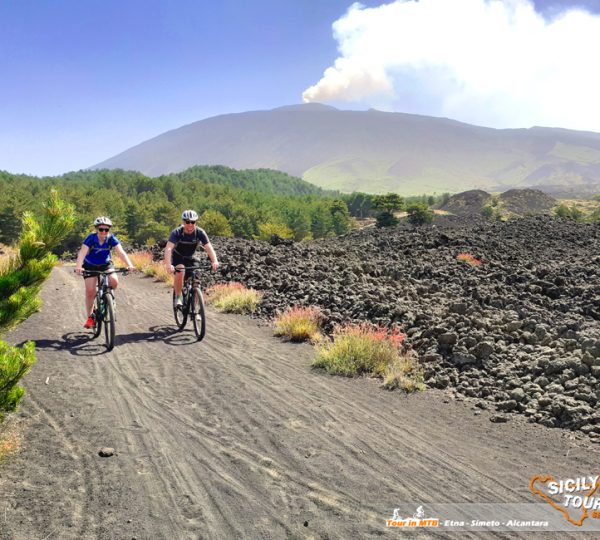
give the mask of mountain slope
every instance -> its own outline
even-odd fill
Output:
[[[568,189],[592,193],[600,188],[600,134],[552,128],[511,129],[501,130],[474,126],[447,119],[377,111],[343,111],[316,103],[275,109],[217,116],[187,125],[155,137],[93,167],[137,170],[151,176],[180,171],[197,164],[219,164],[237,168],[267,168],[280,170],[325,188],[351,191],[415,193],[449,191],[457,192],[475,188],[496,191],[517,187],[536,187],[555,186],[553,190]]]

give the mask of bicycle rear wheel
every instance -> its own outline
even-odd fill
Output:
[[[186,325],[187,321],[187,307],[185,297],[183,305],[179,306],[175,306],[175,294],[173,291],[173,309],[175,321],[177,326],[180,331],[184,329]]]
[[[206,330],[205,308],[203,296],[200,287],[194,287],[192,291],[191,312],[192,319],[194,330],[199,342],[204,338]]]
[[[104,301],[106,310],[104,315],[104,319],[105,339],[108,352],[114,348],[115,331],[114,304],[113,298],[111,294],[106,294],[104,297]]]

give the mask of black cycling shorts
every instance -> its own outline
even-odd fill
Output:
[[[108,261],[110,262],[104,264],[98,265],[91,264],[86,262],[83,263],[83,269],[88,271],[99,272],[104,272],[110,269],[114,269],[114,265],[112,261]]]
[[[171,264],[175,267],[179,265],[184,265],[185,267],[189,267],[200,268],[200,262],[197,258],[189,257],[182,256],[174,252],[172,254],[172,260]],[[191,274],[192,270],[185,270],[185,277],[186,278]]]

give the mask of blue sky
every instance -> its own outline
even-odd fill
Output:
[[[407,26],[432,37],[442,0],[384,2],[365,0],[351,8],[351,0],[263,0],[247,1],[159,0],[0,0],[0,170],[39,175],[54,175],[91,166],[160,133],[213,115],[271,108],[304,101],[323,101],[347,109],[377,108],[449,117],[491,127],[526,127],[546,118],[554,125],[600,131],[600,124],[578,124],[563,102],[564,115],[544,117],[542,108],[531,117],[532,101],[516,100],[520,91],[504,85],[488,89],[465,64],[438,57],[445,44],[428,38],[432,51],[415,56],[381,54],[381,39],[390,41],[386,50],[408,51],[411,47],[397,39],[408,39]],[[514,4],[528,4],[528,0],[507,0],[507,21],[523,16],[524,23],[513,28],[509,22],[497,32],[508,32],[506,42],[518,41],[531,25],[551,43],[570,43],[569,32],[579,34],[578,50],[585,48],[587,36],[596,34],[600,1],[562,2],[535,2],[535,9],[547,22],[561,17],[565,10],[580,6],[586,9],[563,24],[542,29],[527,11],[514,12]],[[450,29],[473,17],[468,11],[486,0],[443,0],[447,5],[462,4],[466,12],[444,26]],[[557,75],[541,61],[540,77],[551,83]],[[578,85],[597,97],[596,80],[583,79]],[[554,89],[553,100],[571,92],[548,83]],[[594,60],[600,45],[590,37]],[[341,90],[336,84],[340,76],[349,83]],[[479,9],[483,26],[491,20]],[[550,97],[545,109],[557,109]],[[587,70],[597,70],[597,59]],[[560,62],[571,65],[566,55]],[[575,100],[585,102],[586,94]]]

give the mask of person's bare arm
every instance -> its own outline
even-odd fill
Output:
[[[115,246],[115,249],[117,253],[129,271],[133,271],[136,269],[135,268],[128,256],[124,250],[121,244],[120,243]]]
[[[175,245],[172,241],[168,241],[165,248],[164,255],[164,264],[167,269],[169,273],[174,273],[174,268],[171,263],[172,259],[172,252]]]
[[[204,249],[207,253],[211,261],[211,263],[212,271],[216,271],[218,269],[219,265],[219,264],[216,253],[211,243],[209,242],[203,246]]]
[[[85,258],[88,253],[90,248],[87,245],[83,244],[80,249],[78,253],[76,264],[75,273],[79,274],[80,275],[83,269],[82,266]]]

